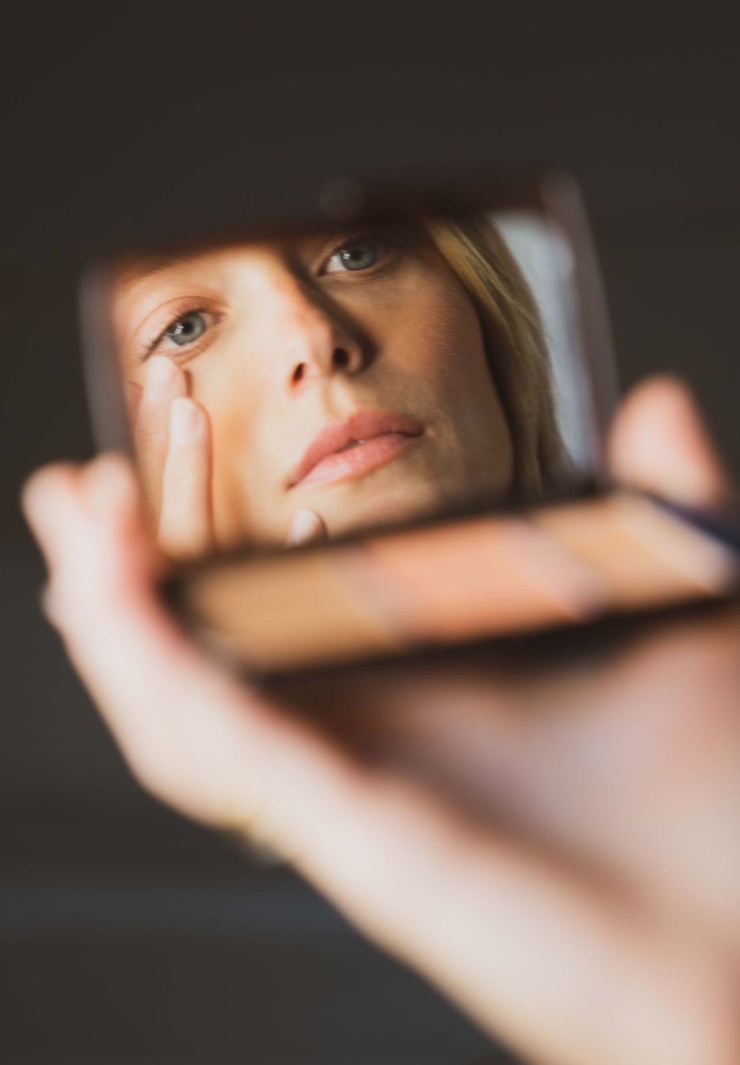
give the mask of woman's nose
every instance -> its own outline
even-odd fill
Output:
[[[286,308],[287,320],[283,319],[288,330],[285,336],[287,360],[287,386],[291,392],[296,393],[301,391],[313,382],[338,374],[351,375],[361,372],[367,361],[361,340],[353,335],[350,330],[339,323],[329,311],[312,302],[309,297],[304,296],[299,300],[292,300],[290,308]]]

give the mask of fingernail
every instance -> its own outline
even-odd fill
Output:
[[[312,510],[305,508],[300,508],[294,516],[290,529],[287,541],[289,546],[296,546],[318,541],[324,538],[326,534],[325,526],[321,518]]]
[[[148,401],[161,401],[170,399],[177,394],[177,388],[179,372],[177,368],[170,359],[164,356],[152,356],[148,364],[144,392],[144,398]]]
[[[176,444],[185,445],[193,443],[198,436],[202,422],[201,413],[198,405],[188,398],[179,398],[172,401],[170,413],[170,432],[171,438]]]

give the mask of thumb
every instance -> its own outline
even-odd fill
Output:
[[[301,508],[296,513],[291,524],[287,540],[287,546],[297,546],[312,543],[319,543],[329,538],[325,523],[317,513],[307,508]]]
[[[730,478],[715,448],[695,400],[686,385],[676,377],[662,375],[651,378],[637,386],[626,398],[616,416],[609,442],[609,463],[612,474],[618,482],[661,495],[685,506],[715,508],[726,504],[730,496]]]

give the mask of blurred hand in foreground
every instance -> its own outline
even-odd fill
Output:
[[[660,626],[607,655],[524,672],[488,664],[482,652],[421,668],[399,661],[381,669],[347,670],[324,690],[285,686],[280,700],[236,681],[188,640],[162,606],[155,591],[157,560],[142,523],[133,473],[122,459],[108,456],[82,467],[54,466],[36,474],[25,491],[25,510],[50,566],[48,611],[136,777],[154,795],[202,823],[249,832],[283,854],[377,944],[426,976],[486,1028],[531,1062],[556,1065],[736,1065],[740,1058],[740,615],[734,609]],[[728,487],[688,394],[669,378],[643,384],[626,402],[615,423],[610,460],[616,478],[690,504],[716,506]]]

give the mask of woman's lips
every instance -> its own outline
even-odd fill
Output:
[[[423,434],[424,429],[417,421],[406,416],[379,411],[361,411],[341,421],[327,426],[313,441],[289,479],[288,487],[324,484],[358,477],[392,460]]]

